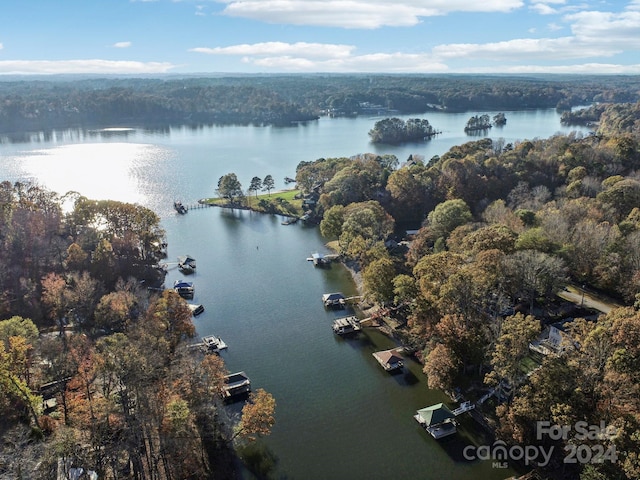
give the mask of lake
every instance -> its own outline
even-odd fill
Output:
[[[314,252],[327,252],[318,229],[299,224],[283,226],[280,217],[211,207],[194,210],[178,216],[171,205],[176,198],[189,205],[200,198],[214,196],[218,178],[233,171],[246,188],[253,176],[273,175],[277,188],[285,188],[284,176],[294,177],[297,163],[325,157],[339,157],[370,152],[394,154],[403,162],[412,153],[428,158],[445,153],[452,146],[482,137],[467,137],[462,130],[471,114],[428,113],[422,116],[443,133],[429,141],[398,146],[372,146],[367,135],[377,118],[327,118],[290,128],[242,126],[216,126],[148,131],[129,127],[96,131],[73,130],[25,135],[21,141],[0,137],[0,180],[31,180],[61,194],[73,189],[90,198],[142,203],[160,214],[169,239],[168,262],[188,253],[197,259],[197,272],[187,278],[195,283],[195,303],[204,304],[205,312],[194,320],[199,336],[217,334],[230,346],[222,354],[230,371],[246,371],[255,389],[264,388],[276,398],[276,423],[271,436],[259,442],[251,453],[252,467],[268,478],[307,479],[369,479],[393,476],[426,479],[502,479],[515,472],[492,467],[490,462],[468,462],[462,456],[464,446],[482,443],[473,422],[466,418],[458,435],[439,441],[434,440],[412,419],[417,409],[448,400],[441,392],[428,389],[419,364],[408,360],[403,374],[391,375],[381,369],[371,354],[396,345],[378,332],[368,330],[353,338],[339,338],[331,331],[331,321],[347,312],[326,310],[320,301],[323,293],[342,291],[346,296],[358,294],[348,272],[337,264],[327,269],[317,269],[306,259]],[[555,110],[507,112],[508,125],[490,130],[491,136],[513,142],[574,131],[561,126]],[[168,270],[166,286],[183,277],[175,267]],[[235,404],[229,412],[237,412],[242,405]]]

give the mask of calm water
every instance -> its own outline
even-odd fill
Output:
[[[392,147],[376,147],[368,143],[368,133],[377,118],[327,119],[290,128],[232,126],[150,131],[131,129],[95,132],[73,130],[24,136],[19,142],[0,137],[0,180],[33,180],[61,194],[73,189],[90,198],[138,202],[159,212],[168,235],[170,261],[187,252],[197,258],[198,271],[190,277],[196,288],[195,302],[205,305],[205,312],[195,320],[198,335],[219,334],[230,347],[222,354],[230,370],[246,370],[255,388],[266,388],[277,400],[277,423],[271,436],[259,444],[254,457],[270,478],[309,479],[375,479],[392,475],[424,479],[503,479],[514,472],[491,468],[491,463],[465,463],[461,451],[467,443],[483,441],[466,433],[474,431],[470,421],[458,436],[436,443],[412,418],[415,410],[447,399],[440,392],[429,390],[419,364],[409,363],[404,375],[390,375],[380,369],[370,353],[395,346],[378,332],[368,332],[355,339],[336,338],[330,328],[332,319],[345,313],[326,311],[321,302],[321,294],[340,290],[348,295],[357,293],[349,276],[343,268],[316,269],[306,259],[313,251],[327,252],[318,230],[298,224],[283,226],[279,217],[213,208],[194,210],[180,217],[171,209],[174,198],[189,204],[200,198],[214,196],[218,178],[233,171],[246,188],[253,176],[273,175],[277,188],[284,188],[284,176],[294,177],[296,165],[301,161],[371,152],[395,154],[401,161],[416,153],[427,159],[445,152],[452,146],[481,137],[467,137],[462,129],[471,114],[424,114],[442,134],[428,142]],[[507,126],[490,131],[491,136],[511,142],[572,131],[561,127],[555,110],[507,113]],[[167,285],[182,277],[176,269],[169,269]]]

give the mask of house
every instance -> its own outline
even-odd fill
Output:
[[[454,434],[457,430],[455,418],[455,414],[443,403],[440,403],[418,410],[414,417],[433,437],[437,439]]]
[[[570,318],[565,320],[548,325],[538,337],[528,345],[530,349],[543,355],[562,355],[569,349],[574,348],[575,343],[566,331],[566,325],[574,319]]]

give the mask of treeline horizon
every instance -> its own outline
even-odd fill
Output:
[[[431,75],[317,75],[248,75],[133,77],[88,77],[72,76],[0,78],[0,134],[64,128],[97,128],[116,125],[158,127],[172,125],[231,124],[288,125],[316,119],[323,114],[355,115],[377,110],[405,114],[423,113],[434,109],[452,112],[493,109],[508,110],[555,108],[565,111],[573,107],[602,103],[618,103],[637,102],[640,98],[640,76],[573,76]]]

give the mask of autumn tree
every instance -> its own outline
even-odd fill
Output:
[[[393,260],[388,256],[375,260],[366,266],[362,273],[365,292],[375,301],[384,304],[393,300],[394,296],[394,287],[393,282],[396,272]]]
[[[151,304],[147,312],[146,317],[149,323],[157,332],[165,337],[169,343],[171,349],[174,350],[181,340],[193,337],[195,334],[195,327],[192,320],[192,314],[190,309],[182,297],[172,290],[165,290],[158,299]]]
[[[459,371],[461,365],[460,361],[453,351],[443,344],[439,343],[427,354],[425,365],[423,371],[427,376],[429,389],[440,389],[446,391],[452,391],[455,385],[454,381]]]
[[[136,307],[137,299],[133,293],[125,290],[119,290],[102,296],[95,310],[95,326],[98,328],[103,328],[109,331],[121,331],[125,329],[128,323],[132,320],[134,308]]]
[[[238,437],[250,441],[255,441],[258,437],[270,434],[272,428],[275,423],[275,417],[274,417],[276,402],[272,395],[267,392],[263,389],[259,389],[250,394],[247,402],[243,408],[240,422],[235,431],[234,438]]]
[[[431,172],[422,162],[414,163],[413,162],[409,165],[401,168],[392,172],[389,177],[386,185],[386,189],[391,197],[391,203],[390,210],[396,221],[415,221],[420,222],[425,218],[427,213],[433,209],[437,203],[435,193],[435,187]]]
[[[515,315],[507,317],[502,324],[502,330],[494,349],[491,360],[492,371],[485,378],[485,382],[496,386],[504,379],[510,387],[516,388],[523,374],[521,362],[529,354],[529,344],[540,333],[540,321],[531,315],[525,316],[521,313],[516,313]]]
[[[384,241],[393,230],[394,224],[393,220],[390,216],[378,202],[373,200],[369,201],[351,204],[344,208],[344,218],[339,239],[340,248],[343,252],[347,252],[354,257],[357,257],[380,240]],[[352,243],[359,246],[354,249]]]

